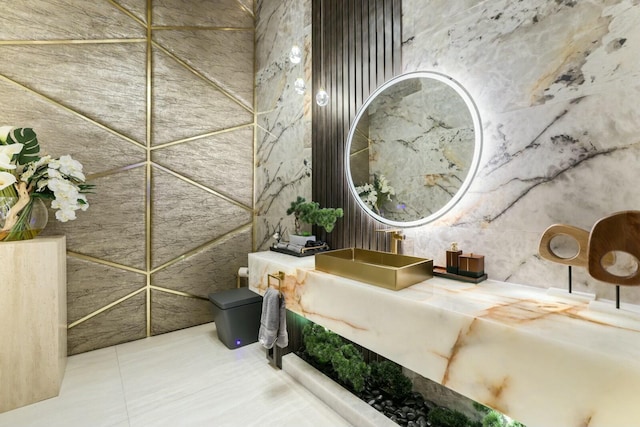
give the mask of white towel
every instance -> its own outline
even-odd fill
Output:
[[[260,327],[258,337],[259,342],[267,349],[271,349],[276,342],[279,347],[285,347],[288,343],[288,336],[286,330],[286,315],[284,302],[284,298],[280,298],[280,292],[272,288],[268,288],[263,297],[263,302]],[[284,332],[278,331],[282,328]]]

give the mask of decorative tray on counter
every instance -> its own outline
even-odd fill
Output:
[[[284,248],[280,248],[272,246],[270,248],[271,251],[277,252],[297,257],[303,257],[312,256],[318,253],[328,251],[330,246],[326,245],[315,247],[303,248],[301,252],[296,252],[298,251],[291,250]]]
[[[485,274],[481,276],[476,278],[447,272],[445,267],[435,266],[433,268],[433,275],[436,276],[448,278],[454,280],[471,283],[479,283],[487,279],[489,275]]]

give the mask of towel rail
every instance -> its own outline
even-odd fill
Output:
[[[277,289],[282,297],[282,294],[281,285],[285,278],[285,273],[281,271],[280,271],[276,274],[278,275],[272,274],[268,274],[267,285],[268,287],[272,286],[269,279],[275,279],[277,282]]]

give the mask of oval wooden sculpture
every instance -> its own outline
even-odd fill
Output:
[[[610,273],[606,268],[608,264],[607,259],[612,251],[626,252],[640,261],[640,211],[622,211],[600,219],[593,227],[589,236],[588,251],[588,272],[594,278],[612,284],[629,286],[640,285],[640,269],[636,268],[634,272],[625,276],[620,276]]]
[[[588,262],[588,250],[589,232],[580,228],[563,224],[554,224],[546,229],[541,238],[539,246],[539,253],[542,258],[558,263],[566,265],[575,266],[586,267]],[[578,251],[575,256],[567,258],[560,257],[551,250],[551,242],[553,238],[561,235],[565,235],[576,240],[578,247]]]

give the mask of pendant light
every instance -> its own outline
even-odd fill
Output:
[[[293,45],[290,52],[289,57],[290,62],[293,64],[297,64],[301,62],[302,58],[302,52],[301,48],[297,45]]]
[[[329,96],[325,89],[323,83],[325,78],[324,75],[324,43],[325,45],[324,36],[325,31],[324,26],[324,0],[320,1],[320,32],[321,36],[320,57],[320,80],[321,82],[319,91],[316,94],[316,102],[318,106],[322,107],[326,106],[329,102]]]

